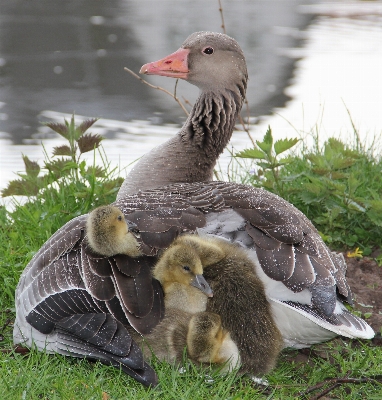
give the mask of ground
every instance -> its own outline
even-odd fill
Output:
[[[364,319],[371,325],[375,332],[379,334],[375,340],[376,341],[380,340],[382,329],[382,266],[378,266],[377,262],[373,258],[364,257],[360,259],[346,257],[348,268],[346,277],[353,294],[354,304],[354,310],[361,312]]]

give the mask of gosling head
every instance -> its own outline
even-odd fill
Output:
[[[161,284],[166,295],[169,290],[169,287],[175,283],[187,286],[192,286],[203,292],[206,296],[210,297],[214,296],[212,290],[203,276],[203,268],[201,260],[197,252],[192,247],[185,244],[175,244],[165,251],[154,268],[153,275]]]
[[[139,244],[134,233],[138,232],[135,224],[125,219],[124,215],[119,208],[109,205],[99,207],[90,212],[86,224],[86,230],[88,243],[90,247],[94,252],[107,257],[118,254],[125,254],[134,257],[141,255],[139,248]]]

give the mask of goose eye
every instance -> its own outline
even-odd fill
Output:
[[[186,271],[190,271],[190,267],[186,265],[187,266],[183,266],[183,269]]]
[[[213,54],[214,50],[212,47],[207,47],[203,49],[203,53],[209,55]]]
[[[118,216],[117,219],[120,221],[122,221],[122,216]]]

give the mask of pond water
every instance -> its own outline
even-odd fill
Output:
[[[78,117],[101,117],[92,131],[104,135],[103,147],[112,165],[127,166],[150,149],[175,134],[185,117],[174,101],[162,93],[146,87],[122,69],[126,66],[137,72],[142,64],[161,58],[177,49],[189,33],[198,30],[221,31],[221,18],[216,1],[134,0],[111,0],[107,2],[95,2],[91,0],[68,0],[64,2],[12,0],[1,0],[0,12],[0,190],[23,169],[21,152],[37,162],[43,159],[41,140],[48,152],[63,141],[41,125],[41,121],[62,121],[74,112]],[[327,134],[348,135],[352,128],[346,109],[361,132],[379,136],[382,130],[380,114],[382,86],[382,10],[380,1],[335,4],[315,1],[253,0],[223,1],[225,24],[228,33],[239,41],[246,55],[250,77],[248,95],[251,116],[256,124],[251,127],[252,136],[257,139],[262,137],[269,123],[276,137],[302,136],[319,125],[323,139]],[[237,150],[251,145],[245,132],[235,132],[231,144]],[[198,91],[182,81],[176,92],[192,102]],[[149,81],[173,91],[174,80],[158,77],[149,77]],[[230,160],[226,152],[221,161],[223,171]]]

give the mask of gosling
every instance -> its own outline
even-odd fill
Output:
[[[214,292],[214,296],[208,299],[206,311],[218,314],[221,319],[223,328],[229,332],[233,341],[238,348],[241,362],[241,371],[257,376],[269,372],[275,365],[279,354],[283,346],[282,337],[274,321],[270,305],[266,298],[264,286],[255,273],[255,266],[243,249],[222,239],[201,237],[194,235],[186,235],[178,238],[178,245],[192,247],[196,252],[204,268],[204,276]]]
[[[177,239],[161,256],[153,271],[153,275],[161,284],[163,288],[166,313],[164,318],[151,334],[145,336],[146,342],[157,357],[168,361],[181,363],[185,348],[189,359],[195,363],[210,363],[222,365],[222,371],[233,370],[239,363],[239,356],[237,347],[231,338],[229,332],[222,328],[221,319],[217,313],[205,312],[207,304],[207,299],[213,296],[212,290],[204,278],[202,262],[195,249],[182,243],[181,239]]]
[[[92,251],[102,256],[109,257],[118,254],[125,254],[134,257],[140,256],[142,254],[139,248],[139,244],[135,235],[136,231],[136,225],[130,221],[126,220],[124,215],[120,209],[114,206],[106,205],[97,208],[90,212],[86,222],[86,230],[88,245]]]

